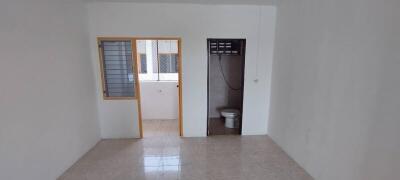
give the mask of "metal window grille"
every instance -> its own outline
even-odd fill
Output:
[[[140,70],[141,76],[145,80],[155,81],[166,80],[177,80],[177,74],[179,70],[178,67],[178,56],[179,58],[178,49],[178,40],[139,40],[135,43],[137,43],[137,52],[141,53],[139,54],[140,62]]]
[[[160,54],[159,57],[159,65],[160,73],[178,73],[178,55],[176,54]]]
[[[104,87],[104,95],[107,97],[135,97],[135,82],[132,59],[131,40],[127,40],[125,41],[101,41],[100,44],[102,60]]]

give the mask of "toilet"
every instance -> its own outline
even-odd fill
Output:
[[[221,109],[221,114],[224,118],[225,116],[225,127],[228,128],[235,128],[235,121],[240,115],[240,111],[236,109],[223,109],[222,111]]]

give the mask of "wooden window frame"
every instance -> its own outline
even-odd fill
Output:
[[[137,69],[138,70],[135,56],[136,52],[136,41],[134,38],[124,37],[114,37],[116,38],[110,37],[99,37],[98,36],[97,41],[99,56],[100,72],[101,76],[102,88],[103,100],[137,100],[140,95],[139,91],[138,82],[138,74]],[[132,60],[131,58],[132,64],[132,71],[134,75],[135,80],[134,81],[134,95],[133,97],[129,96],[114,97],[108,96],[104,93],[106,90],[105,78],[104,59],[103,55],[104,55],[102,47],[100,45],[102,41],[130,41],[131,43],[131,50],[132,56],[131,54]]]

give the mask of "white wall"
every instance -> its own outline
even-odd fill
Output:
[[[223,5],[162,4],[124,3],[88,3],[90,22],[90,39],[92,50],[92,58],[97,70],[98,68],[98,54],[96,44],[96,36],[175,36],[182,37],[183,63],[183,126],[184,136],[206,136],[207,118],[207,51],[206,38],[247,38],[247,44],[243,124],[243,134],[266,134],[268,114],[270,79],[274,31],[275,7],[269,6]],[[122,124],[122,119],[111,119],[100,115],[103,137],[114,137],[103,132],[118,131],[128,131],[138,135],[136,115],[131,116],[129,121],[133,122],[135,130],[114,128],[110,130],[113,126],[108,125],[112,123]],[[97,78],[98,98],[101,99],[100,78]],[[100,101],[100,109],[111,108],[104,101]],[[118,104],[122,101],[113,101],[109,103]],[[127,113],[110,109],[115,113]],[[96,72],[98,77],[100,72]]]
[[[247,1],[239,0],[111,0],[115,2],[131,2],[150,3],[161,3],[159,2],[168,3],[180,3],[199,4],[208,4],[212,5],[219,4],[244,4],[249,5],[247,4],[262,5],[274,5],[276,0],[245,0]],[[108,0],[86,0],[84,1],[91,2],[111,2]]]
[[[138,123],[138,115],[136,112],[138,107],[136,101],[137,100],[121,100],[117,101],[105,100],[101,100],[99,96],[100,101],[99,102],[99,117],[101,132],[101,137],[104,139],[117,138],[115,139],[126,138],[137,138],[140,136],[138,128],[139,128]]]
[[[140,84],[141,91],[141,95],[142,119],[178,119],[178,93],[177,82],[169,81],[141,81]]]
[[[283,149],[306,169],[317,180],[390,180],[399,179],[400,175],[400,78],[400,20],[400,0],[384,0],[380,1],[366,0],[313,1],[281,0],[278,5],[276,47],[273,69],[271,112],[271,117],[269,127],[269,134]]]
[[[94,78],[89,54],[88,35],[85,28],[87,15],[81,2],[73,1],[49,0],[23,1],[19,0],[2,0],[0,4],[0,87],[0,180],[54,180],[75,162],[80,157],[98,142],[100,135],[97,119]]]

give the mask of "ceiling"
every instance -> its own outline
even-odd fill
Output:
[[[276,0],[86,0],[84,1],[93,2],[129,2],[148,3],[182,3],[201,4],[239,4],[258,5],[274,5]]]

